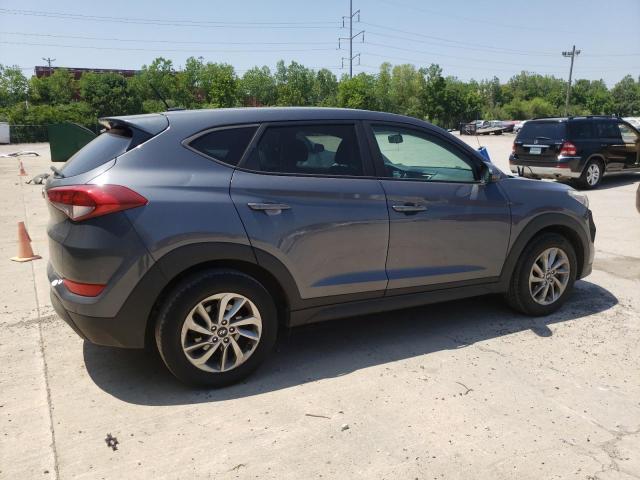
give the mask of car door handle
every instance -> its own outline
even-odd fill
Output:
[[[405,204],[403,205],[393,205],[392,207],[396,212],[405,213],[413,213],[417,212],[426,211],[427,207],[423,205],[413,204]]]
[[[281,214],[282,210],[286,210],[292,208],[288,205],[283,203],[255,203],[251,202],[247,204],[249,208],[255,211],[262,211],[269,215],[274,215]]]

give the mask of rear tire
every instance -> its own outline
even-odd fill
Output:
[[[182,382],[192,385],[210,387],[223,387],[237,382],[247,377],[261,364],[271,351],[276,341],[278,326],[276,306],[269,292],[252,277],[233,270],[209,270],[189,276],[179,283],[168,295],[168,299],[160,309],[155,327],[155,337],[159,353],[169,370]]]
[[[597,159],[592,159],[586,164],[580,177],[577,183],[580,188],[585,190],[594,189],[598,187],[603,179],[604,169],[602,162]]]
[[[511,278],[510,287],[505,297],[509,305],[514,309],[526,315],[533,316],[543,316],[551,314],[560,308],[571,294],[576,279],[577,269],[577,263],[575,251],[570,242],[563,236],[552,233],[545,233],[533,239],[522,253]],[[545,256],[548,262],[545,264]]]

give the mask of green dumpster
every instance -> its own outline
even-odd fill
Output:
[[[79,150],[96,137],[96,134],[90,130],[80,125],[69,122],[48,125],[48,135],[52,162],[64,162]]]

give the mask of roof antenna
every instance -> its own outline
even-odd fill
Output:
[[[149,84],[152,89],[157,97],[162,101],[165,106],[167,111],[171,109],[166,101],[159,92],[150,80],[149,83]]]

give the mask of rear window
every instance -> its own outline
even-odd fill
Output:
[[[189,143],[190,147],[212,158],[233,166],[237,165],[257,129],[257,126],[249,126],[251,127],[226,128],[210,132],[198,137]]]
[[[566,122],[531,122],[531,121],[524,124],[518,136],[519,139],[533,140],[537,138],[548,139],[553,140],[565,138],[566,126]]]
[[[132,136],[130,130],[121,128],[113,128],[101,134],[72,156],[65,164],[61,171],[67,177],[78,175],[87,172],[104,164],[118,156],[126,152],[132,140]]]

